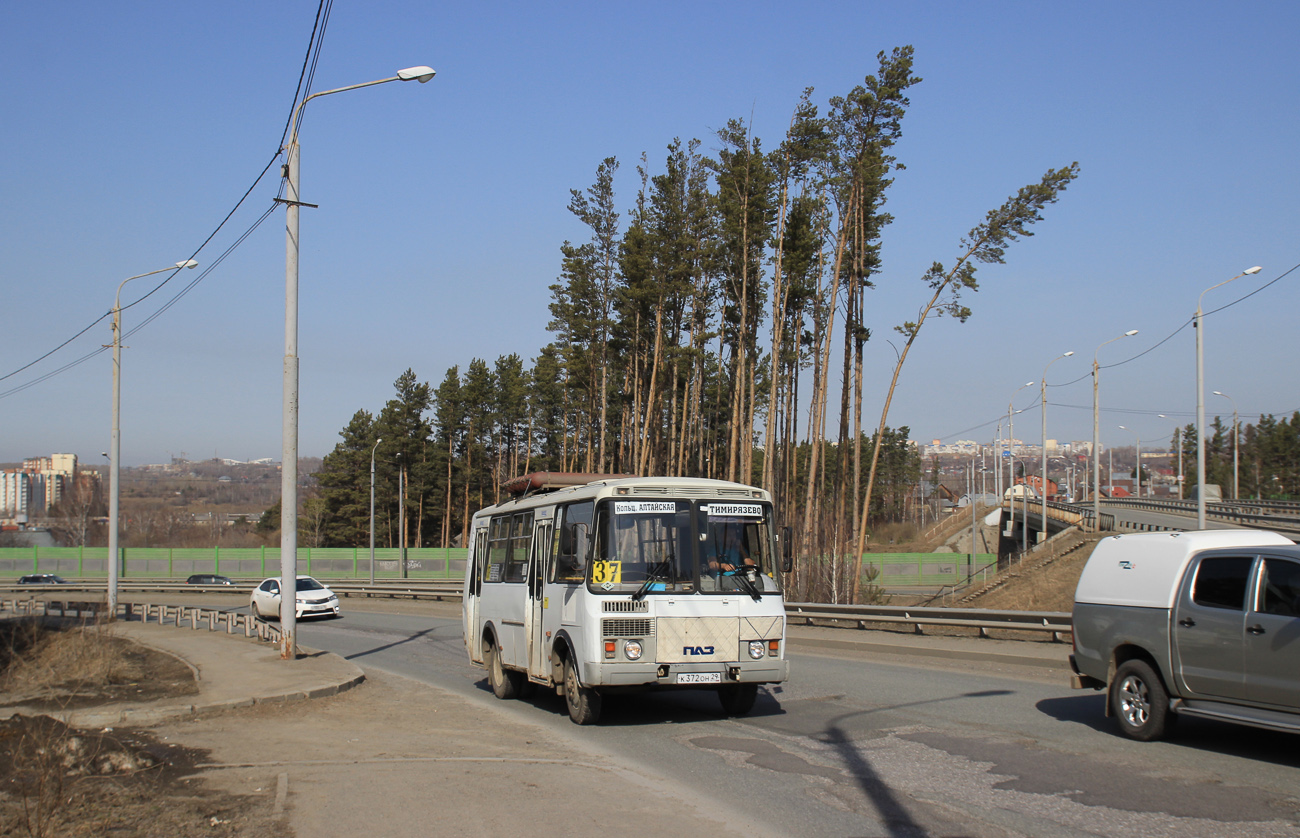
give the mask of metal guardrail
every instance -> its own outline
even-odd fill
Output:
[[[154,620],[160,625],[173,625],[179,628],[187,626],[195,631],[203,628],[216,632],[222,624],[227,634],[240,633],[244,636],[278,644],[281,638],[280,627],[248,614],[202,606],[158,604],[118,603],[114,619],[132,620],[138,617],[144,624]],[[0,612],[10,612],[20,616],[74,617],[102,619],[107,609],[103,601],[41,600],[30,598],[25,600],[19,599],[0,600]]]
[[[1071,615],[1065,612],[1024,612],[961,608],[852,605],[816,603],[786,603],[787,619],[802,619],[811,626],[813,620],[854,623],[858,628],[865,628],[868,623],[910,624],[917,633],[923,633],[925,626],[963,627],[977,629],[982,637],[991,629],[1050,632],[1056,640],[1072,630]],[[462,598],[461,585],[444,583],[378,583],[374,585],[329,585],[337,595],[373,598],[408,598],[416,600],[458,600]],[[119,585],[119,592],[152,593],[221,593],[247,595],[250,588],[242,586],[205,586],[164,583],[125,582]],[[104,584],[80,584],[37,586],[0,585],[0,591],[43,595],[59,597],[69,593],[104,594]],[[188,609],[182,614],[174,614],[167,619],[218,620],[250,616],[217,609],[203,609],[192,606],[166,606],[172,608]],[[138,605],[134,608],[156,608],[161,606]],[[132,605],[119,603],[119,610]],[[202,616],[210,613],[229,617]],[[195,611],[199,616],[185,617]]]
[[[1294,533],[1300,532],[1300,511],[1295,504],[1284,502],[1256,501],[1221,501],[1206,503],[1206,517],[1216,521],[1236,523],[1245,526]],[[1123,498],[1104,501],[1107,505],[1195,517],[1198,511],[1197,502],[1193,500],[1173,500],[1138,498]]]
[[[981,636],[987,636],[988,630],[993,629],[1051,632],[1055,640],[1072,631],[1072,615],[1066,612],[1027,612],[961,608],[853,605],[838,605],[815,603],[786,603],[787,618],[803,618],[810,626],[813,620],[831,620],[855,622],[858,628],[865,628],[867,623],[890,623],[911,625],[917,633],[923,633],[925,626],[965,627],[978,629]]]

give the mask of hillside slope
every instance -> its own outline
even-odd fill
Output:
[[[1001,573],[987,584],[973,591],[957,603],[961,607],[984,608],[1005,610],[1070,612],[1073,607],[1073,599],[1078,580],[1097,540],[1097,536],[1076,533],[1056,546],[1043,556],[1033,557]]]

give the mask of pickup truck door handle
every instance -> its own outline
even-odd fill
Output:
[[[1266,632],[1262,625],[1258,625],[1251,626],[1246,629],[1247,632],[1253,635],[1262,635]]]
[[[1192,627],[1196,625],[1195,621],[1190,618],[1183,618],[1178,621],[1178,625],[1185,627]]]

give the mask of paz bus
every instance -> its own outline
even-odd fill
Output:
[[[760,685],[782,683],[788,675],[781,573],[789,570],[791,557],[788,527],[778,536],[770,495],[764,490],[721,480],[672,477],[633,477],[545,472],[526,475],[503,484],[510,498],[473,516],[463,600],[463,632],[470,661],[487,669],[489,684],[498,699],[521,697],[538,686],[553,689],[565,700],[571,720],[580,725],[597,721],[604,696],[639,690],[690,689],[716,691],[724,713],[741,716],[752,709]]]

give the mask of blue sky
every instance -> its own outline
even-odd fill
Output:
[[[867,425],[874,426],[893,365],[892,326],[912,318],[926,296],[920,278],[933,261],[951,262],[961,237],[1017,188],[1075,160],[1081,176],[1003,265],[982,266],[970,322],[928,321],[904,370],[888,423],[911,426],[916,440],[990,439],[1014,392],[1064,350],[1077,353],[1051,367],[1049,396],[1049,437],[1091,439],[1091,359],[1100,344],[1132,328],[1141,333],[1100,350],[1103,366],[1127,360],[1167,338],[1192,316],[1199,293],[1255,264],[1265,269],[1206,295],[1207,312],[1274,284],[1206,320],[1206,390],[1228,392],[1246,419],[1300,409],[1295,319],[1297,236],[1300,7],[1290,3],[951,3],[367,4],[335,2],[313,91],[387,77],[403,67],[428,63],[439,73],[428,85],[394,83],[313,101],[302,128],[302,199],[321,208],[303,210],[301,280],[301,453],[325,455],[355,410],[379,410],[405,368],[436,385],[450,365],[516,352],[529,361],[546,342],[548,287],[558,275],[560,243],[586,235],[566,209],[569,188],[586,188],[605,155],[622,161],[616,187],[625,211],[636,193],[635,163],[643,150],[656,173],[673,138],[700,138],[707,153],[728,118],[749,118],[769,149],[778,142],[803,87],[822,105],[876,69],[876,52],[911,43],[919,76],[896,155],[905,166],[890,194],[883,269],[868,301]],[[269,3],[6,4],[1,8],[0,265],[7,317],[0,335],[0,375],[12,374],[107,313],[120,280],[191,257],[273,156],[288,114],[317,4],[305,0]],[[121,452],[126,465],[188,457],[279,458],[284,306],[284,213],[278,210],[180,300],[124,343]],[[0,462],[65,450],[97,463],[110,438],[111,363],[107,353],[0,399]],[[1101,371],[1103,444],[1131,445],[1133,427],[1147,448],[1195,416],[1194,332],[1188,327],[1138,359]],[[122,315],[129,332],[219,259],[268,207],[280,184],[273,172],[197,258],[201,262]],[[43,362],[0,382],[0,393],[20,387],[112,341],[107,319]],[[1017,437],[1038,440],[1038,408],[1016,417]],[[127,284],[123,305],[144,296],[164,274]],[[1229,400],[1208,395],[1207,410],[1231,415]],[[1015,408],[1037,403],[1036,387],[1025,389]]]

